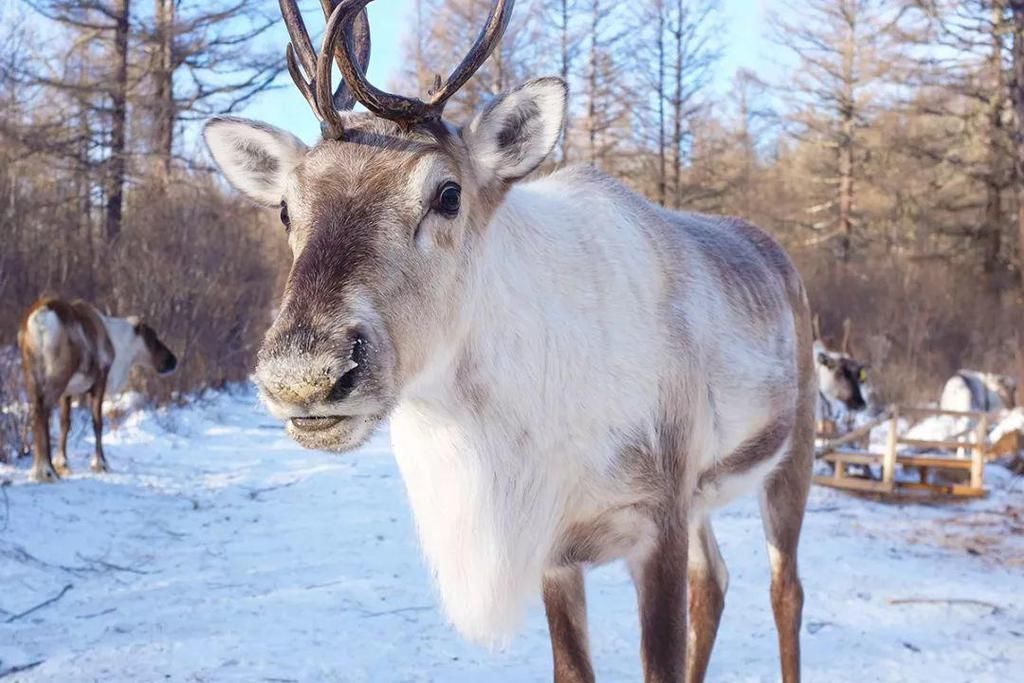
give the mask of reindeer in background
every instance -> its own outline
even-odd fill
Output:
[[[816,417],[819,433],[829,435],[837,430],[845,431],[850,428],[858,413],[873,409],[874,390],[869,381],[868,371],[871,366],[853,357],[851,349],[852,323],[849,318],[844,319],[842,340],[838,349],[834,349],[833,340],[822,335],[819,315],[815,314],[813,321],[814,341],[813,350],[818,386],[818,399],[816,405]]]
[[[724,604],[728,575],[712,530],[710,513],[745,491],[759,492],[771,570],[771,595],[785,683],[800,680],[799,638],[803,593],[797,570],[797,548],[811,475],[816,388],[809,307],[800,275],[780,246],[763,231],[740,220],[664,210],[591,167],[572,167],[527,180],[555,146],[566,118],[567,85],[556,77],[534,80],[493,97],[466,123],[445,121],[444,106],[494,50],[511,16],[513,1],[497,0],[469,54],[425,101],[383,92],[365,79],[369,39],[364,0],[322,1],[328,23],[317,55],[293,0],[280,0],[291,42],[285,54],[292,78],[322,123],[322,139],[312,147],[268,124],[223,116],[207,123],[204,138],[228,181],[253,201],[278,211],[294,258],[281,309],[259,352],[256,380],[266,405],[306,447],[338,451],[356,449],[386,418],[421,542],[446,610],[457,629],[475,641],[499,642],[516,628],[532,595],[544,595],[557,682],[594,681],[587,635],[583,569],[623,557],[638,589],[644,679],[649,682],[703,681]],[[331,89],[332,58],[345,80]],[[369,112],[349,111],[358,99]]]

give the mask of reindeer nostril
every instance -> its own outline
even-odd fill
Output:
[[[349,357],[356,366],[360,366],[364,364],[366,360],[368,343],[365,337],[358,333],[353,336],[352,349]]]
[[[350,337],[351,343],[350,359],[352,364],[351,368],[335,381],[327,397],[328,401],[335,402],[340,401],[348,397],[353,390],[366,362],[368,353],[368,343],[365,337],[358,332],[353,332]]]
[[[337,402],[343,400],[351,393],[355,386],[357,373],[361,370],[358,366],[353,368],[341,376],[333,385],[327,397],[327,401],[332,402]]]

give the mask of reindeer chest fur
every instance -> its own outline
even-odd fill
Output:
[[[655,534],[652,511],[683,502],[671,499],[704,479],[703,491],[694,491],[695,505],[717,506],[760,481],[778,460],[772,458],[735,476],[707,477],[729,453],[776,416],[777,404],[768,387],[796,368],[784,362],[763,361],[795,340],[767,335],[764,345],[748,347],[727,339],[713,346],[709,330],[737,313],[726,298],[699,284],[705,265],[691,255],[689,277],[665,271],[656,244],[614,210],[604,220],[574,221],[558,198],[568,190],[556,175],[508,198],[508,207],[493,223],[481,258],[479,298],[472,298],[465,318],[470,321],[447,370],[429,373],[442,379],[429,386],[414,386],[390,418],[392,438],[424,550],[452,620],[466,636],[490,643],[514,631],[546,568],[573,561],[597,563],[628,556]],[[665,432],[672,431],[675,444],[665,445]]]

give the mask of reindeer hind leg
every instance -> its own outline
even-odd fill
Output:
[[[766,481],[761,496],[762,517],[771,567],[771,600],[778,636],[783,683],[800,683],[800,646],[799,639],[804,595],[797,567],[797,550],[811,479],[813,455],[813,433],[807,429],[807,434],[795,434],[785,459]]]
[[[687,567],[689,612],[687,641],[686,676],[687,683],[700,683],[704,680],[724,607],[725,595],[728,584],[728,573],[709,520],[705,516],[690,526],[690,536]]]

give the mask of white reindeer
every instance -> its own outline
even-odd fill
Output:
[[[280,312],[261,348],[256,375],[264,401],[298,442],[312,448],[346,451],[362,444],[386,417],[425,554],[452,623],[471,639],[493,643],[515,630],[531,597],[542,592],[550,627],[556,681],[591,681],[582,568],[624,557],[638,588],[645,681],[703,681],[724,602],[727,574],[709,522],[709,512],[747,490],[759,490],[772,572],[771,600],[778,628],[784,681],[799,681],[799,633],[803,595],[797,571],[797,545],[811,476],[815,387],[808,302],[798,273],[779,245],[758,229],[739,220],[665,211],[591,168],[569,168],[526,181],[555,145],[566,117],[566,84],[555,78],[536,79],[494,98],[462,127],[441,120],[444,104],[486,59],[507,25],[513,2],[497,0],[472,51],[426,102],[379,91],[363,75],[369,51],[363,0],[343,0],[330,12],[321,50],[315,54],[293,0],[280,1],[292,42],[287,52],[290,73],[322,122],[323,139],[311,149],[283,130],[237,118],[214,118],[204,130],[211,153],[231,183],[252,200],[279,209],[294,257]],[[346,81],[331,93],[332,55]],[[348,112],[356,98],[370,113]]]
[[[940,406],[942,410],[992,412],[1010,409],[1015,406],[1016,380],[1011,376],[961,369],[945,383],[940,399]]]

